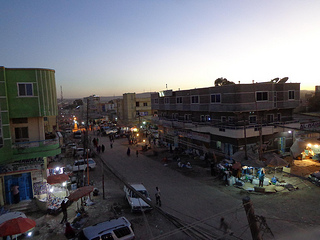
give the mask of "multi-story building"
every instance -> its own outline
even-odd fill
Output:
[[[48,69],[14,68],[10,68],[0,67],[0,205],[12,204],[12,198],[11,187],[14,185],[19,186],[20,192],[20,200],[32,199],[34,195],[39,194],[42,190],[43,183],[46,175],[47,158],[61,153],[60,138],[56,136],[57,124],[57,116],[58,112],[55,79],[55,71]]]
[[[135,93],[126,93],[124,94],[123,95],[123,99],[117,99],[115,100],[117,112],[118,121],[123,124],[128,125],[140,125],[144,122],[150,122],[153,115],[153,112],[151,106],[151,97],[150,93],[137,94]]]
[[[226,155],[231,155],[237,151],[246,147],[260,145],[272,147],[282,152],[288,151],[293,138],[292,129],[299,128],[299,123],[292,118],[293,109],[299,106],[300,92],[300,83],[287,83],[283,80],[278,82],[270,82],[246,84],[235,84],[195,89],[176,91],[169,90],[157,93],[151,94],[152,108],[156,114],[154,118],[159,127],[159,133],[161,138],[177,147],[192,148],[205,152],[211,149],[216,152],[220,152]]]

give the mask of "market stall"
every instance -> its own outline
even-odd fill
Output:
[[[290,151],[293,158],[302,160],[307,159],[320,160],[320,140],[315,138],[308,138],[300,139],[301,138],[297,139],[296,140],[292,146],[291,145]]]
[[[42,210],[47,212],[50,214],[56,214],[60,212],[60,207],[61,203],[69,194],[68,187],[67,189],[67,184],[69,180],[69,175],[65,174],[64,171],[65,167],[61,163],[57,162],[53,162],[48,165],[47,172],[47,182],[40,183],[37,187],[38,194],[36,195],[37,203],[38,207]]]

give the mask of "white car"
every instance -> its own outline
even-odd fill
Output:
[[[87,159],[84,159],[76,160],[72,166],[68,165],[70,166],[69,169],[73,171],[82,171],[87,169],[87,165],[90,165],[89,166],[89,170],[91,170],[95,168],[96,166],[96,162],[91,158],[88,159],[88,164],[87,163]]]
[[[131,208],[132,213],[133,212],[137,212],[146,211],[152,210],[152,207],[142,199],[134,192],[129,188],[126,186],[124,186],[124,188],[125,196]],[[149,194],[147,190],[144,186],[143,184],[139,183],[137,184],[130,184],[131,187],[144,196],[150,201],[151,201]]]
[[[81,240],[98,240],[102,239],[111,240],[130,240],[135,239],[135,235],[132,229],[131,223],[124,217],[123,217],[116,219],[112,219],[108,221],[103,222],[84,228],[83,229],[79,234],[78,239]]]

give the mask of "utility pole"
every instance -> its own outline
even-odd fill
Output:
[[[87,114],[86,119],[87,117],[86,122],[86,131],[85,135],[86,133],[85,145],[86,147],[85,148],[87,152],[87,181],[88,187],[90,182],[89,175],[89,169],[88,156],[89,152],[88,150],[89,146],[88,137],[88,117],[89,119],[88,115],[89,116],[88,112],[89,108],[89,96],[87,99],[87,112],[86,116]]]
[[[254,213],[254,210],[252,202],[250,199],[250,197],[246,196],[248,197],[243,198],[243,205],[245,209],[247,217],[247,218],[251,232],[252,238],[254,240],[263,240],[262,236],[261,235],[260,230],[257,223],[256,217]]]

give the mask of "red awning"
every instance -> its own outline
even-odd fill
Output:
[[[56,184],[64,182],[68,180],[69,180],[69,176],[65,174],[58,174],[56,175],[52,175],[47,177],[47,183],[52,184]]]

